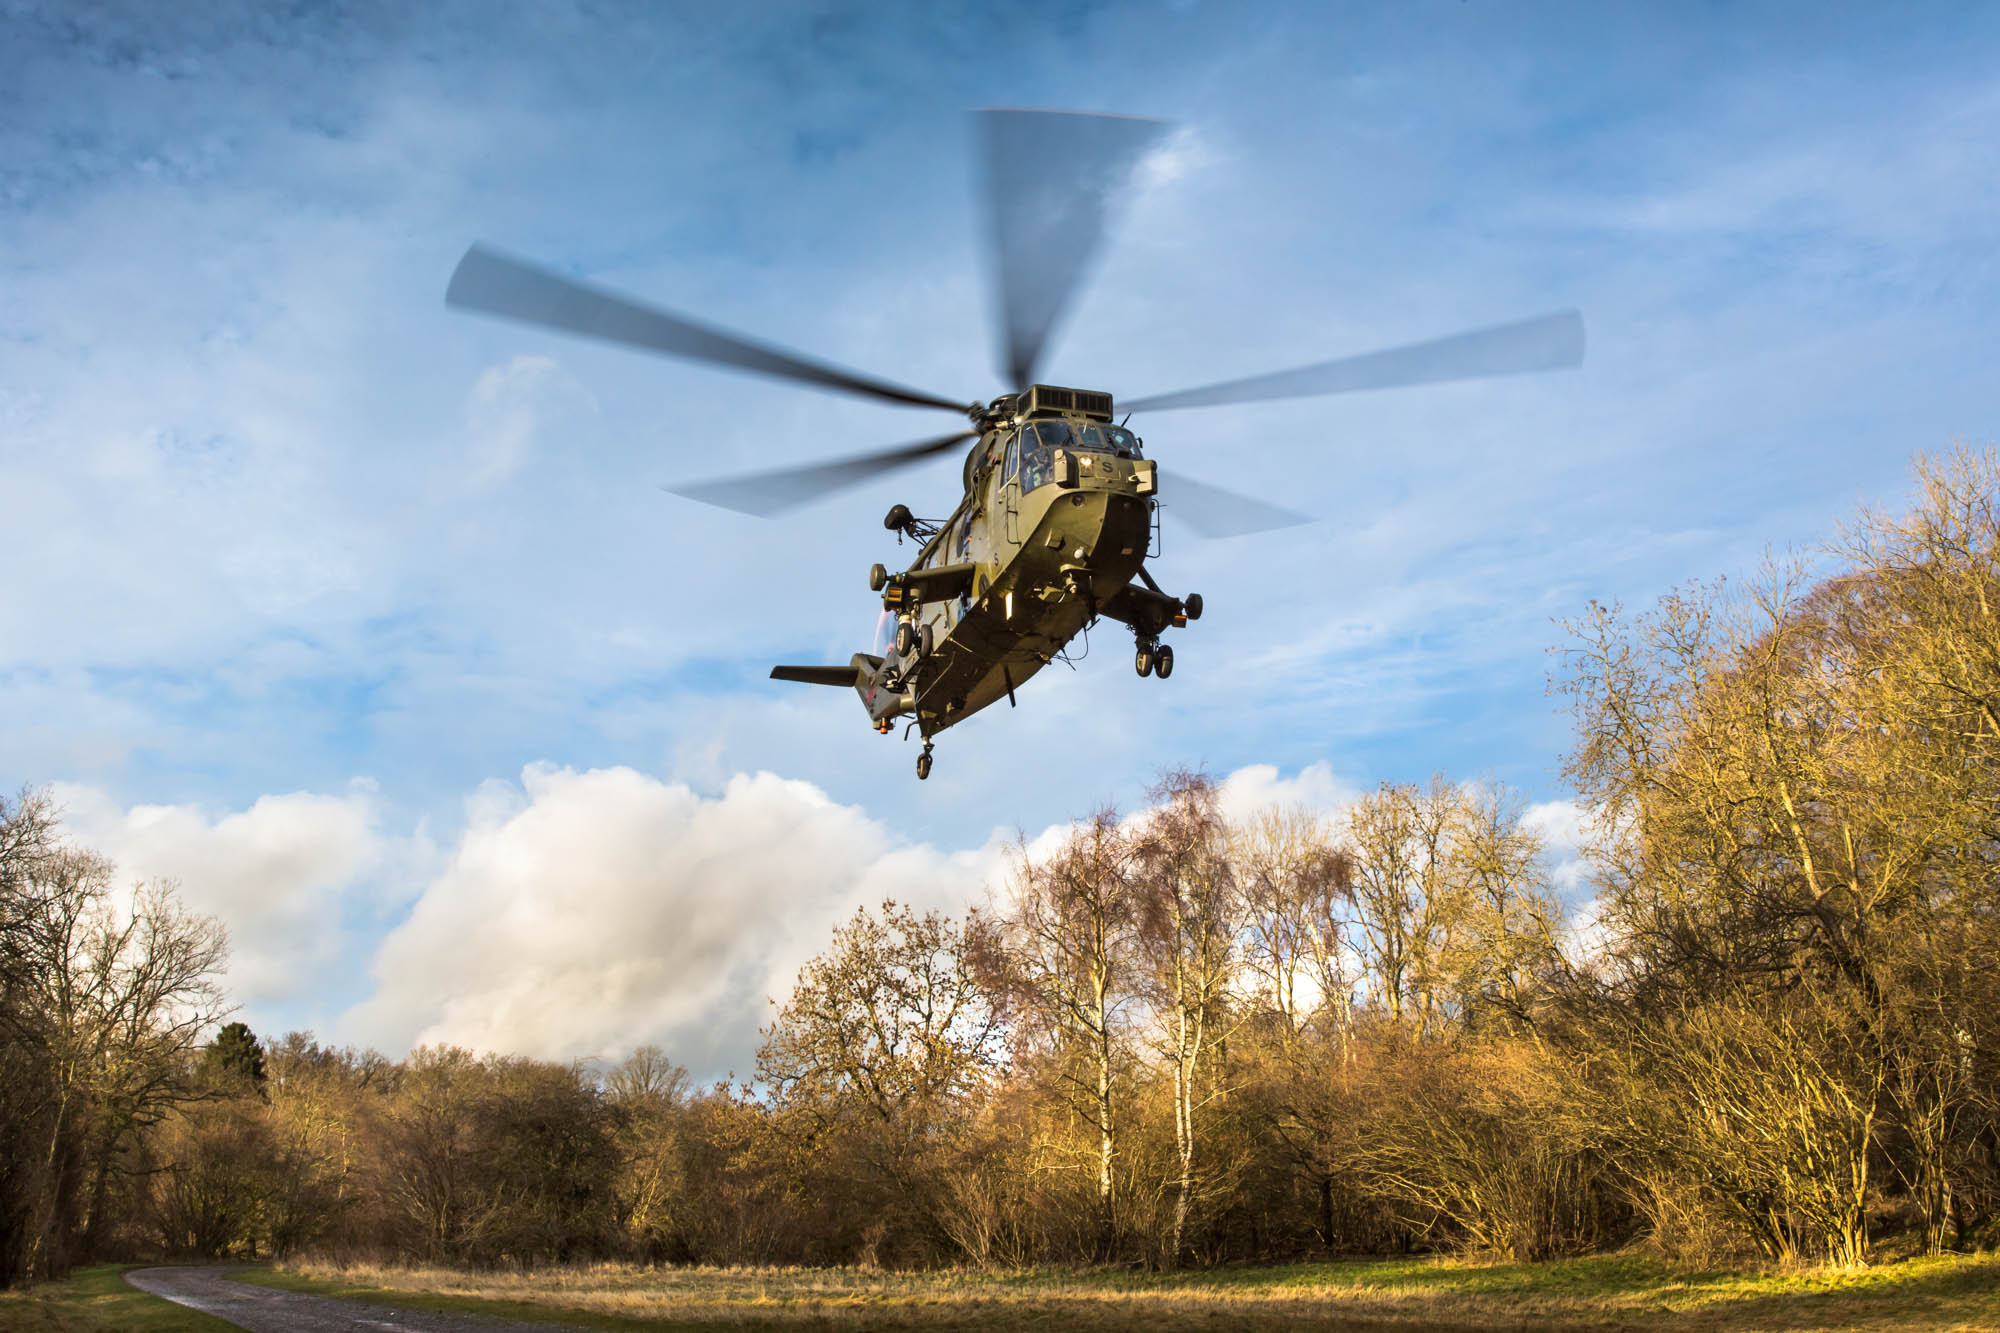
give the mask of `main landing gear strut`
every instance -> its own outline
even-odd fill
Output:
[[[1158,634],[1171,625],[1183,625],[1202,616],[1203,604],[1200,594],[1192,593],[1181,599],[1169,599],[1142,566],[1138,574],[1150,591],[1165,602],[1165,606],[1154,613],[1129,620],[1135,629],[1136,646],[1134,662],[1136,672],[1140,677],[1152,676],[1164,680],[1171,676],[1174,664],[1174,655],[1172,647],[1159,642]]]
[[[1150,638],[1143,638],[1138,641],[1135,656],[1135,670],[1140,677],[1152,675],[1160,679],[1167,679],[1172,673],[1174,659],[1173,648],[1169,645],[1161,644]]]

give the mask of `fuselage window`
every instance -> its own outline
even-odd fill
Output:
[[[1010,437],[1006,449],[1003,476],[1004,480],[1011,481],[1015,478],[1019,464],[1019,442],[1018,437]]]

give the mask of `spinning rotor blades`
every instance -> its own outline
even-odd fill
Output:
[[[1435,340],[1137,400],[1120,400],[1121,410],[1146,411],[1230,404],[1378,389],[1570,368],[1582,364],[1585,334],[1579,313],[1569,310]]]
[[[1133,117],[992,108],[976,113],[983,146],[998,338],[1007,389],[1020,392],[1033,383],[1048,346],[1101,244],[1111,215],[1167,126]],[[461,259],[445,293],[447,305],[671,356],[728,367],[901,405],[942,408],[991,428],[999,418],[983,408],[853,372],[619,296],[476,244]],[[1339,393],[1568,368],[1582,363],[1585,333],[1578,313],[1564,311],[1421,343],[1120,403],[1125,410],[1149,411]],[[671,486],[674,494],[755,515],[773,515],[977,438],[976,429],[822,463]],[[1309,521],[1306,517],[1258,499],[1173,476],[1167,510],[1206,536],[1232,536]]]
[[[978,432],[962,431],[938,438],[823,463],[664,487],[673,494],[757,516],[772,516],[893,469],[925,459],[971,440]]]
[[[1043,111],[985,110],[976,113],[982,133],[1004,383],[1017,391],[1033,382],[1049,337],[1061,319],[1101,241],[1110,211],[1130,186],[1137,166],[1166,129],[1160,122],[1129,117]]]
[[[937,407],[963,413],[967,405],[831,366],[611,294],[476,244],[463,256],[447,288],[446,304],[677,357],[726,366],[907,405]]]
[[[1164,513],[1181,521],[1203,538],[1221,538],[1239,536],[1312,522],[1312,518],[1250,496],[1194,481],[1176,472],[1163,477],[1161,485],[1161,508]]]

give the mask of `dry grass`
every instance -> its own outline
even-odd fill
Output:
[[[1527,1265],[1428,1260],[1372,1261],[1214,1270],[1180,1274],[1060,1270],[910,1274],[843,1269],[655,1268],[601,1266],[520,1274],[468,1273],[437,1269],[299,1263],[251,1279],[338,1295],[409,1300],[417,1292],[433,1307],[582,1322],[594,1327],[691,1329],[902,1328],[1146,1330],[1394,1327],[1401,1329],[1568,1328],[1725,1330],[2000,1329],[2000,1256],[1914,1260],[1849,1272],[1726,1272],[1689,1276],[1628,1255]]]

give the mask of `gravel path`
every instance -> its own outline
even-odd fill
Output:
[[[557,1333],[572,1326],[499,1320],[482,1316],[419,1311],[278,1290],[226,1279],[241,1266],[165,1267],[131,1270],[124,1275],[127,1282],[140,1290],[203,1312],[255,1333],[390,1333]]]

